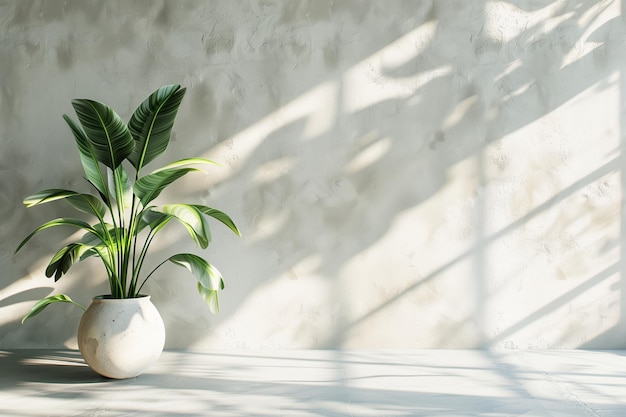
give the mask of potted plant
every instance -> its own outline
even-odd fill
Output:
[[[200,256],[188,252],[171,255],[146,274],[143,269],[150,246],[157,234],[173,220],[183,225],[197,245],[205,249],[210,242],[209,217],[220,221],[238,235],[239,231],[229,216],[221,211],[199,204],[178,204],[155,205],[154,200],[173,182],[191,172],[201,171],[195,165],[216,163],[206,158],[188,158],[176,161],[144,175],[143,168],[164,152],[168,146],[177,112],[186,90],[179,85],[168,85],[158,89],[140,104],[126,125],[114,110],[105,104],[87,99],[78,99],[71,101],[79,122],[63,115],[73,134],[87,182],[93,190],[92,194],[63,189],[47,189],[26,197],[23,202],[28,208],[63,199],[76,209],[91,216],[91,222],[73,217],[62,217],[47,222],[38,227],[19,244],[16,253],[38,232],[57,226],[67,226],[84,231],[80,239],[64,246],[53,255],[45,271],[46,276],[59,280],[74,263],[93,257],[101,259],[110,289],[110,294],[96,296],[83,314],[78,331],[78,346],[87,364],[98,373],[111,378],[124,378],[138,375],[153,363],[163,350],[165,338],[163,323],[149,296],[142,293],[144,285],[157,269],[168,261],[188,269],[197,278],[197,288],[212,312],[219,312],[218,291],[224,288],[223,278],[217,269]],[[21,322],[39,313],[51,303],[68,302],[81,306],[64,293],[44,298],[35,304]]]

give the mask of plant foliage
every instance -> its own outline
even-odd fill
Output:
[[[143,168],[163,153],[169,144],[176,115],[186,90],[179,85],[168,85],[158,89],[142,102],[126,125],[115,111],[105,104],[85,98],[71,101],[79,123],[66,115],[62,115],[74,136],[87,182],[94,188],[94,194],[86,194],[64,189],[47,189],[28,196],[23,200],[27,208],[55,201],[67,201],[78,211],[89,214],[95,221],[91,223],[75,218],[57,218],[43,224],[26,237],[17,248],[16,253],[38,232],[57,226],[70,226],[84,231],[81,240],[67,244],[54,254],[46,269],[46,276],[59,280],[74,263],[96,256],[102,261],[107,275],[112,298],[137,298],[144,284],[160,266],[169,261],[190,271],[197,279],[198,290],[213,312],[219,312],[218,293],[224,286],[223,278],[217,269],[199,256],[188,253],[176,254],[164,260],[148,273],[143,275],[142,269],[148,250],[156,235],[172,220],[182,224],[194,241],[202,248],[206,248],[210,241],[209,217],[218,220],[239,236],[239,231],[229,216],[215,208],[194,204],[171,204],[160,206],[151,204],[170,184],[189,173],[199,171],[195,166],[216,163],[204,158],[190,158],[179,160],[144,175]],[[37,314],[50,304],[57,302],[68,302],[78,305],[66,295],[60,294],[44,298],[35,304],[24,320]]]

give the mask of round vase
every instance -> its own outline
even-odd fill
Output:
[[[153,364],[159,357],[164,347],[165,337],[165,329],[161,316],[147,294],[136,298],[118,299],[107,296],[98,296],[93,298],[92,302],[82,315],[78,330],[78,343],[79,349],[86,363],[96,372],[106,377],[118,379],[135,377],[143,372]]]

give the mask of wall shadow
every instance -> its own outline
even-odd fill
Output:
[[[611,91],[622,68],[621,48],[622,19],[602,20],[615,1],[568,0],[537,3],[517,2],[395,3],[385,7],[348,2],[256,5],[251,11],[240,5],[174,10],[165,4],[146,18],[153,48],[143,54],[142,68],[156,65],[161,71],[142,80],[142,84],[178,77],[190,83],[168,159],[200,154],[221,157],[226,174],[186,182],[167,195],[168,200],[198,200],[232,214],[245,235],[239,242],[216,224],[209,255],[228,280],[220,316],[196,315],[202,303],[194,293],[193,282],[168,278],[176,270],[169,268],[148,286],[167,323],[170,347],[200,346],[208,336],[227,347],[293,347],[330,348],[399,345],[417,347],[624,347],[616,335],[625,328],[623,282],[611,289],[621,297],[620,316],[606,335],[543,337],[548,330],[540,325],[525,346],[520,346],[513,337],[623,273],[623,226],[617,239],[609,233],[592,246],[594,260],[604,255],[596,248],[618,248],[619,258],[600,268],[583,262],[570,267],[564,264],[582,256],[583,249],[559,246],[585,240],[590,228],[596,234],[612,228],[624,215],[573,202],[616,173],[624,185],[622,148],[582,172],[574,169],[577,148],[559,154],[559,139],[569,133],[545,120],[589,91]],[[4,189],[11,217],[27,224],[37,224],[41,214],[24,215],[16,197],[26,189],[41,188],[19,172],[27,151],[15,139],[23,120],[9,111],[3,131],[3,156],[1,168],[13,178]],[[4,6],[20,24],[43,21],[68,24],[84,15],[100,23],[108,7],[72,13],[53,13],[34,2],[26,2],[14,10]],[[0,285],[3,290],[29,273],[25,265],[39,259],[53,239],[49,238],[15,263]],[[496,262],[503,240],[535,238],[508,270]],[[126,39],[108,38],[106,57],[116,60],[122,47],[138,51],[142,35],[123,24]],[[152,258],[157,260],[179,251],[194,251],[181,230],[172,230]],[[521,173],[514,157],[526,148],[510,142],[526,139],[528,152],[537,152],[535,170]],[[185,47],[196,47],[200,34],[202,49],[189,54],[190,66],[180,70],[166,60]],[[84,72],[79,62],[95,63],[78,44],[71,42],[70,67]],[[426,340],[402,327],[385,329],[385,323],[395,318],[411,329],[426,328],[432,336]],[[193,118],[218,120],[214,130],[199,133]],[[525,285],[522,300],[502,295],[511,284]],[[262,327],[256,340],[247,340],[245,321]],[[2,254],[9,254],[17,226],[1,230],[9,238]],[[373,27],[378,18],[385,20],[385,32],[371,33],[357,28]],[[293,298],[276,303],[271,291],[292,291]],[[513,315],[490,303],[499,297],[507,299]],[[4,86],[3,102],[19,108],[14,95]],[[584,228],[577,227],[581,215],[599,218]],[[449,291],[456,279],[461,290],[447,298],[440,291]],[[435,304],[454,307],[459,300],[459,312],[439,311]],[[531,302],[532,293],[544,291],[541,303]],[[92,88],[104,95],[108,85],[103,81]],[[76,171],[64,168],[62,182]],[[238,32],[232,28],[238,19],[245,23]],[[141,11],[128,5],[131,17]],[[506,30],[510,24],[520,28],[516,33]],[[369,328],[384,329],[369,337]],[[70,283],[66,290],[76,290],[79,283]],[[23,330],[15,339],[29,338]],[[543,273],[534,278],[532,267]],[[190,146],[180,137],[192,137]],[[398,276],[384,277],[389,269]],[[420,251],[430,243],[432,252]],[[271,24],[273,34],[262,29]]]

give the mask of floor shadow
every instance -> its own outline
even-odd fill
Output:
[[[0,351],[0,368],[5,375],[12,375],[11,379],[0,378],[0,390],[24,383],[67,384],[100,383],[110,381],[110,379],[98,375],[87,366],[77,351],[15,350],[13,351]]]

